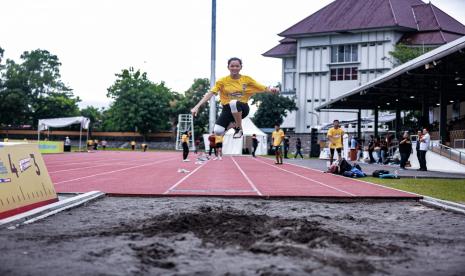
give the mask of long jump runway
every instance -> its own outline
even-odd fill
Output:
[[[106,152],[100,151],[93,153],[75,153],[56,155],[44,155],[47,168],[57,191],[63,193],[74,193],[98,190],[111,195],[157,196],[230,196],[277,197],[302,197],[325,198],[379,198],[402,199],[420,199],[417,195],[388,188],[357,180],[325,173],[312,169],[290,164],[275,165],[273,160],[266,158],[256,158],[241,156],[226,156],[220,161],[209,160],[201,164],[195,164],[196,154],[190,154],[191,162],[181,162],[181,152]],[[179,172],[180,169],[188,170],[184,173]]]

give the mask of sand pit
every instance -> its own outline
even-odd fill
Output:
[[[106,198],[85,206],[15,230],[0,230],[0,275],[60,275],[64,274],[113,275],[215,275],[238,274],[277,275],[331,274],[354,275],[392,274],[457,275],[465,274],[465,216],[427,208],[415,202],[355,203],[328,203],[304,201],[248,199],[194,198]]]

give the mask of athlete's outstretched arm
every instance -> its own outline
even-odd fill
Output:
[[[209,91],[209,92],[204,95],[204,96],[199,102],[196,106],[191,109],[191,112],[194,117],[197,115],[198,111],[199,108],[204,104],[209,101],[214,94],[213,92]]]
[[[279,88],[277,87],[272,87],[270,86],[266,88],[265,91],[266,92],[276,94],[280,92]]]

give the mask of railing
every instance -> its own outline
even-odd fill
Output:
[[[394,156],[397,151],[399,146],[399,142],[397,141],[391,141],[390,145],[388,149],[388,156]]]
[[[433,145],[431,148],[432,151],[441,155],[449,159],[457,162],[461,164],[465,165],[465,152],[462,152],[453,148],[438,143]]]
[[[280,92],[280,94],[285,95],[296,95],[296,90],[295,88],[293,89],[286,89]]]
[[[454,144],[453,148],[456,148],[465,149],[465,139],[456,139],[454,140]]]

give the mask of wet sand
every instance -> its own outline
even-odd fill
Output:
[[[333,203],[297,200],[232,199],[218,198],[111,198],[107,197],[79,208],[64,212],[33,224],[12,230],[0,229],[0,275],[310,275],[465,275],[465,216],[426,207],[414,201],[339,203]]]

